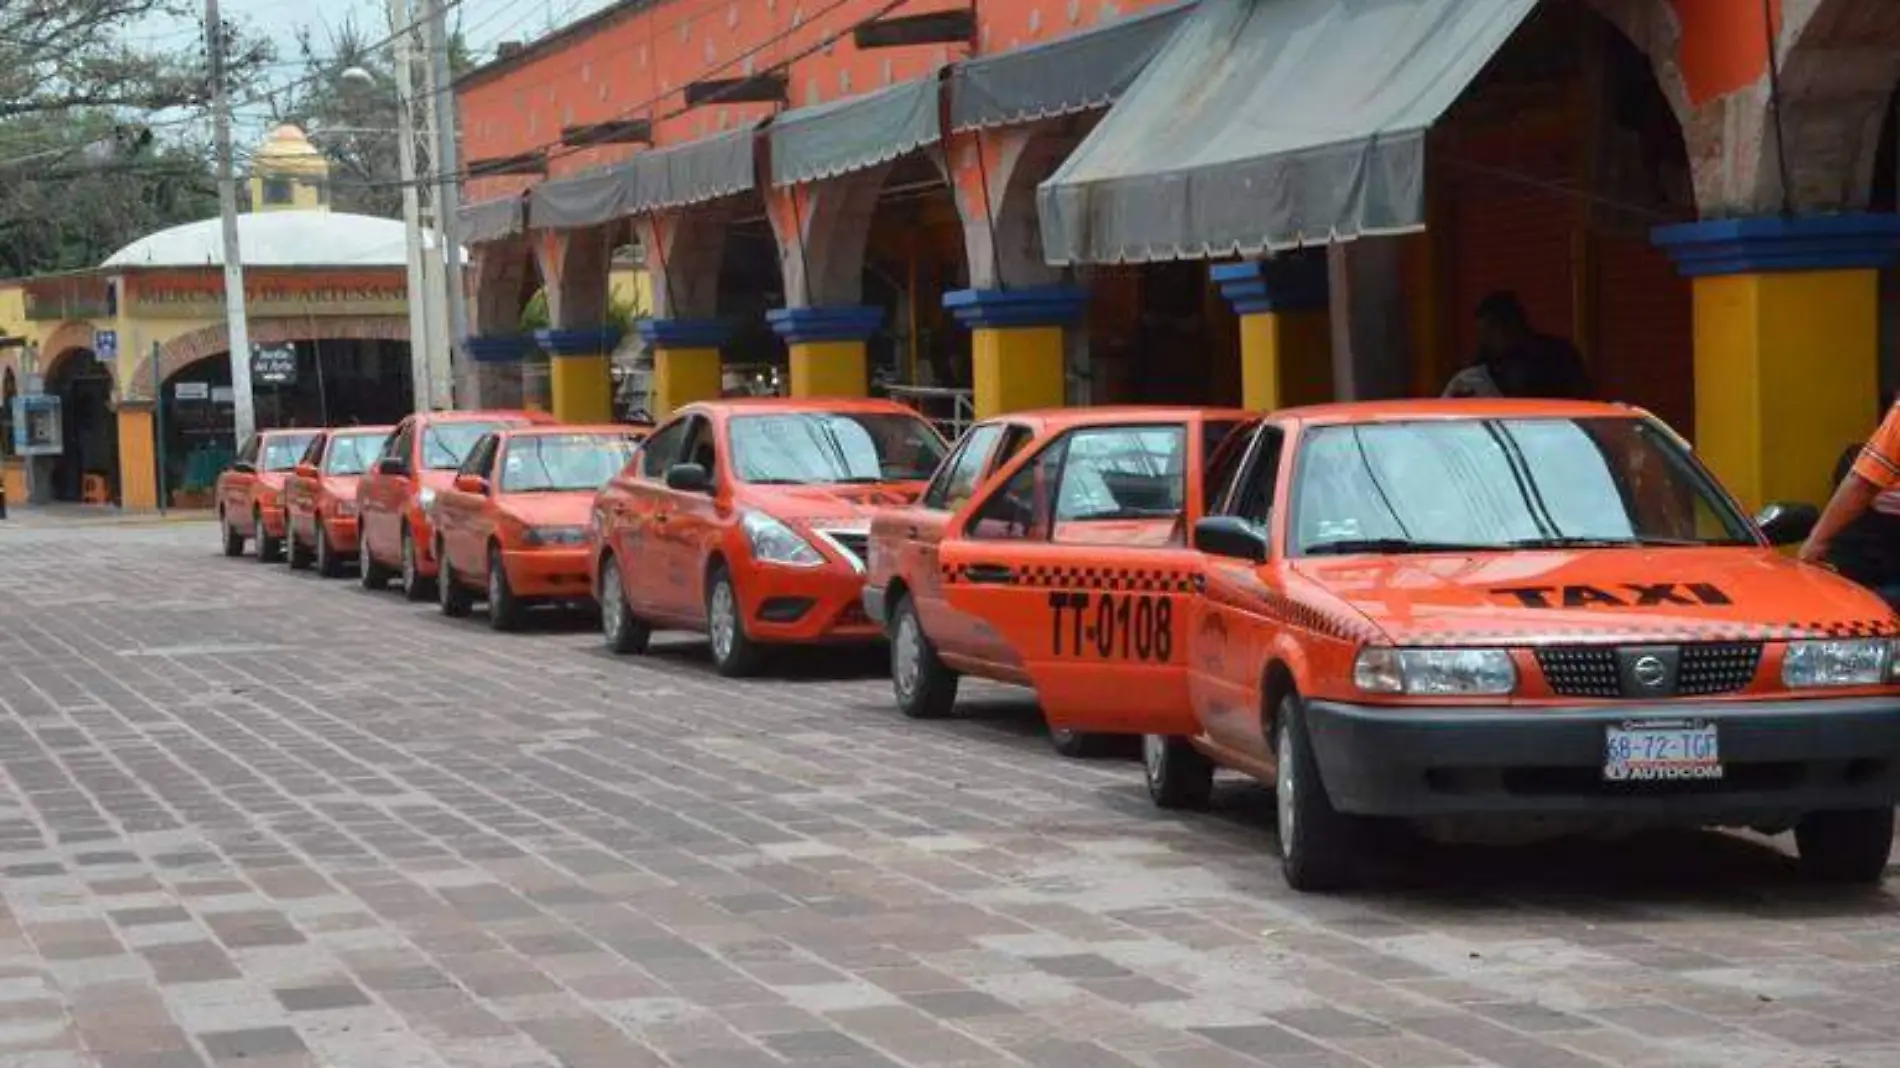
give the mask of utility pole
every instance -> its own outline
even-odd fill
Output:
[[[432,290],[425,264],[418,179],[413,60],[413,18],[409,0],[389,0],[388,9],[392,32],[395,36],[395,73],[398,102],[398,130],[400,175],[407,246],[407,287],[412,359],[412,383],[415,411],[424,412],[452,405],[452,397],[437,392],[434,368],[439,344],[430,299]]]
[[[427,82],[435,149],[433,163],[437,188],[435,200],[436,254],[443,267],[441,275],[448,321],[448,336],[443,347],[443,366],[437,366],[438,382],[450,389],[451,376],[464,369],[465,362],[457,352],[468,332],[462,243],[460,231],[459,152],[456,110],[450,66],[446,8],[442,0],[419,0],[424,6],[424,44],[428,55]]]
[[[218,0],[206,0],[206,29],[223,240],[224,280],[230,367],[234,398],[234,427],[236,446],[241,447],[256,432],[244,274],[240,246],[229,105],[225,69],[226,30],[219,15]]]

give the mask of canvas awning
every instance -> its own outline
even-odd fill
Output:
[[[1190,0],[1137,14],[1100,27],[1033,46],[955,64],[950,75],[952,131],[959,131],[1018,124],[1105,107],[1115,102],[1143,70],[1194,6]]]
[[[934,72],[871,93],[781,113],[769,128],[772,184],[784,186],[833,177],[885,163],[940,139],[939,78]]]
[[[620,205],[626,199],[634,178],[634,162],[630,160],[565,177],[544,181],[533,189],[529,197],[528,224],[535,229],[574,229],[595,226],[623,216]]]
[[[628,198],[620,205],[623,214],[638,215],[662,209],[681,207],[735,195],[754,189],[756,183],[755,160],[757,123],[748,123],[740,127],[691,142],[641,153],[633,158],[634,181]]]
[[[461,209],[459,217],[462,240],[466,246],[501,240],[522,232],[523,216],[522,204],[518,197],[509,197],[466,205]]]
[[[1117,104],[1037,194],[1045,255],[1051,264],[1132,262],[1245,254],[1423,228],[1425,135],[1536,4],[1536,0],[1202,0]]]

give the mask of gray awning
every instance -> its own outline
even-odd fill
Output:
[[[505,239],[520,233],[523,228],[523,213],[521,201],[517,196],[480,202],[464,206],[459,213],[461,238],[465,245],[473,245]]]
[[[1024,123],[1108,106],[1121,96],[1192,10],[1194,0],[1188,0],[1048,42],[955,65],[950,78],[952,131],[959,131]]]
[[[687,143],[641,153],[633,159],[635,178],[629,195],[621,207],[623,214],[642,214],[661,209],[681,207],[747,192],[756,187],[755,150],[757,123],[749,123],[741,127]]]
[[[1455,100],[1534,6],[1537,0],[1203,0],[1106,117],[1054,175],[1039,187],[1038,204],[1046,258],[1053,264],[1131,262],[1244,254],[1423,228],[1425,131]]]
[[[872,93],[781,113],[770,126],[772,184],[782,186],[833,177],[887,162],[940,139],[939,78],[934,72]]]
[[[533,189],[529,198],[528,223],[534,229],[574,229],[595,226],[623,216],[621,206],[628,197],[634,178],[634,162],[629,160],[569,176],[542,182]]]

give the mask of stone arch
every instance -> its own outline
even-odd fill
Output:
[[[550,325],[557,329],[593,329],[603,324],[607,312],[612,258],[616,235],[623,231],[623,225],[615,223],[571,230],[545,232],[536,236],[535,251],[546,290]]]
[[[65,322],[55,329],[39,347],[42,358],[41,373],[49,376],[56,365],[72,354],[81,351],[94,352],[96,343],[96,330],[89,322]],[[118,367],[108,367],[116,377]]]
[[[1777,131],[1765,83],[1756,90],[1763,116],[1756,166],[1754,206],[1762,211],[1779,207],[1786,198],[1800,212],[1860,210],[1867,206],[1887,108],[1900,76],[1900,5],[1884,0],[1783,0],[1779,39],[1781,103],[1780,128],[1785,133],[1790,189],[1784,199],[1776,141]]]
[[[410,341],[409,322],[405,315],[344,318],[267,319],[250,322],[250,341],[253,345],[312,340]],[[229,351],[230,345],[227,325],[219,323],[179,335],[161,346],[155,381],[163,382],[194,362]],[[155,378],[151,355],[145,354],[121,389],[123,402],[148,403],[155,399],[152,388]]]
[[[479,246],[474,256],[472,267],[471,332],[477,337],[508,337],[519,333],[523,308],[540,284],[539,264],[526,238],[516,237]]]
[[[1048,285],[1061,281],[1067,272],[1048,265],[1043,255],[1036,189],[1072,153],[1100,117],[1096,114],[956,135],[951,149],[954,199],[963,223],[965,250],[972,288],[982,290]]]

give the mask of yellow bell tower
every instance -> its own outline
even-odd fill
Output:
[[[258,212],[293,210],[328,210],[330,163],[311,143],[302,129],[286,123],[275,128],[255,153],[249,178],[252,210]]]

